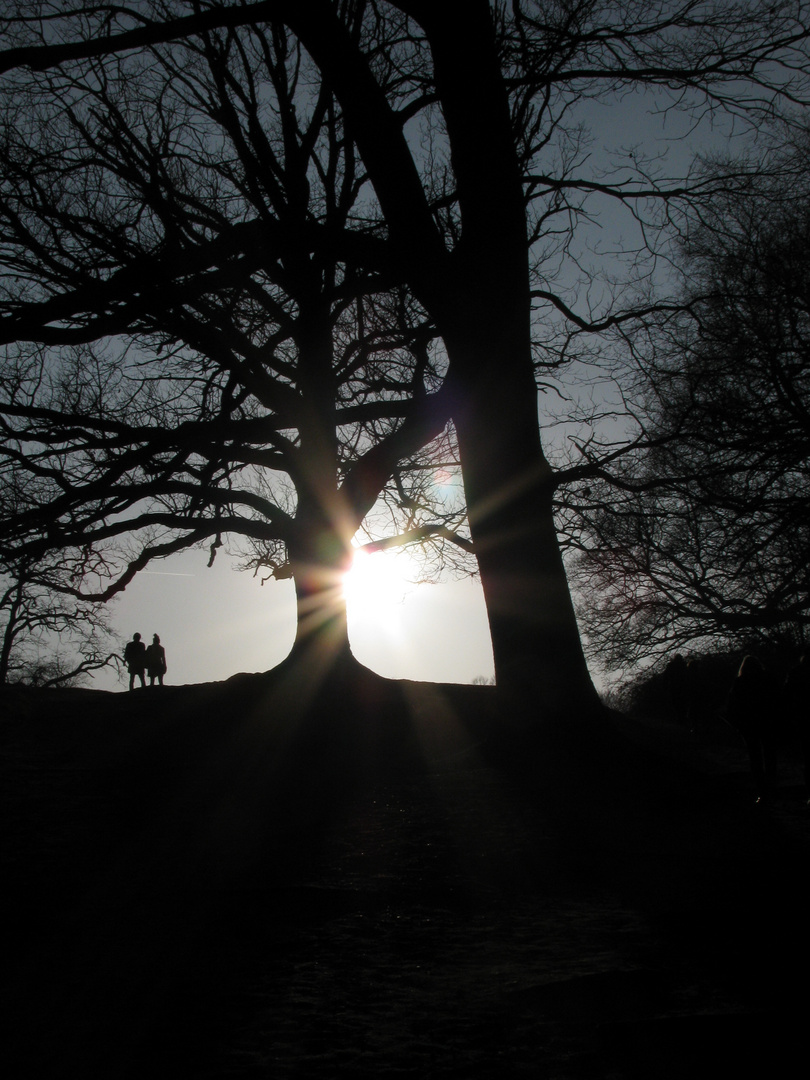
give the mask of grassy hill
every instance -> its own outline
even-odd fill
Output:
[[[5,690],[0,697],[5,927],[3,1009],[11,1027],[4,1045],[20,1076],[140,1077],[158,1063],[175,1077],[333,1077],[339,1075],[638,1077],[710,1076],[721,1068],[760,1067],[778,1075],[799,1050],[804,1014],[793,990],[793,970],[808,948],[804,888],[810,828],[798,764],[784,758],[779,798],[769,812],[755,808],[744,755],[732,739],[702,742],[672,725],[605,713],[550,726],[529,710],[517,718],[491,688],[389,682],[353,665],[319,691],[283,667],[265,675],[241,675],[222,683],[111,694],[89,690]]]

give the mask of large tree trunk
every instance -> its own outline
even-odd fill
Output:
[[[553,522],[551,470],[541,450],[532,362],[527,228],[522,179],[488,0],[404,0],[396,5],[421,23],[431,48],[437,90],[446,123],[461,216],[461,239],[450,253],[436,226],[398,116],[377,85],[366,59],[326,6],[314,2],[291,9],[288,22],[301,37],[340,100],[384,212],[399,270],[436,320],[450,354],[450,378],[472,534],[479,560],[499,685],[546,711],[596,699],[584,658]]]
[[[348,558],[344,539],[318,514],[319,521],[313,520],[314,515],[305,515],[297,523],[300,527],[301,540],[291,545],[290,558],[296,592],[297,626],[291,657],[305,662],[313,673],[324,673],[349,655],[346,603],[343,591],[343,576],[348,568]]]
[[[553,473],[542,452],[538,427],[536,390],[530,364],[523,362],[523,374],[514,354],[499,365],[496,353],[481,355],[481,341],[467,343],[463,363],[454,365],[458,402],[455,414],[471,533],[477,555],[488,615],[498,686],[526,709],[535,709],[539,719],[574,705],[590,706],[597,700],[584,657],[556,531],[552,509]]]
[[[526,215],[521,172],[514,144],[509,109],[498,58],[489,3],[478,1],[437,5],[414,4],[431,43],[436,82],[447,126],[462,218],[462,238],[454,253],[454,283],[440,307],[440,325],[447,345],[456,402],[454,410],[471,532],[477,553],[490,624],[498,685],[545,713],[595,701],[595,692],[586,666],[556,533],[552,508],[553,474],[541,448],[531,342],[531,305]],[[459,26],[465,26],[465,48],[458,48]]]
[[[308,280],[311,269],[307,261],[298,269],[303,283],[299,290],[301,312],[296,336],[299,349],[298,387],[300,395],[298,423],[300,439],[291,473],[297,492],[295,535],[291,540],[289,552],[297,599],[297,630],[291,657],[305,662],[313,677],[324,675],[330,668],[349,655],[349,646],[343,576],[350,566],[350,542],[356,527],[338,491],[338,452],[336,426],[336,390],[334,385],[332,328],[328,302],[324,300],[317,277],[313,285]],[[311,289],[310,300],[306,300],[307,284]]]

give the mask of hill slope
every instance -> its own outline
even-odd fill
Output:
[[[719,1067],[792,1064],[803,1028],[787,975],[808,944],[803,889],[810,831],[795,765],[784,764],[781,799],[768,814],[754,809],[744,758],[734,744],[702,746],[668,725],[640,725],[605,712],[600,731],[572,716],[570,736],[541,733],[500,714],[493,688],[392,684],[359,670],[321,696],[277,674],[237,677],[225,683],[110,695],[92,691],[6,691],[0,699],[6,917],[4,1012],[13,1024],[6,1046],[26,1061],[25,1076],[140,1076],[158,1060],[177,1077],[370,1075],[471,1076],[539,1074],[579,1077],[710,1075]]]

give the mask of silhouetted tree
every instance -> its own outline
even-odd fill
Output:
[[[19,683],[42,686],[83,682],[93,671],[118,663],[106,610],[101,605],[83,602],[52,588],[48,579],[59,575],[59,570],[22,561],[0,573],[0,684]]]
[[[386,283],[322,247],[312,256],[302,240],[309,230],[344,230],[350,217],[365,222],[369,243],[380,224],[359,203],[365,179],[332,98],[285,30],[211,33],[151,56],[149,63],[112,56],[34,83],[21,111],[10,111],[4,131],[5,170],[0,217],[7,280],[5,338],[12,345],[2,375],[7,429],[2,463],[15,508],[5,515],[4,544],[35,556],[57,546],[70,548],[73,577],[99,581],[95,596],[111,596],[152,558],[210,541],[212,558],[228,534],[239,534],[251,545],[251,562],[294,578],[298,602],[298,647],[316,632],[333,650],[348,649],[340,575],[347,567],[351,540],[387,483],[396,524],[417,536],[434,508],[433,529],[458,521],[459,508],[438,507],[424,490],[425,469],[409,468],[409,458],[448,426],[433,330],[402,288],[385,294]],[[123,560],[116,539],[126,536],[135,544]]]
[[[757,642],[797,647],[810,623],[810,346],[810,165],[806,139],[781,157],[782,177],[752,183],[749,192],[716,199],[687,238],[683,252],[689,284],[682,313],[652,324],[646,333],[628,341],[638,363],[635,385],[649,446],[624,462],[612,479],[592,483],[582,508],[587,527],[579,539],[587,550],[578,563],[578,577],[588,596],[583,616],[595,650],[619,667],[686,647],[739,647]]]
[[[386,226],[379,245],[369,245],[366,219],[334,240],[362,262],[405,284],[440,332],[450,362],[445,384],[459,445],[470,524],[489,615],[497,676],[502,686],[531,685],[549,706],[591,696],[591,691],[552,516],[557,477],[544,454],[539,435],[531,320],[533,303],[583,329],[597,330],[638,314],[623,307],[606,277],[594,283],[579,228],[608,204],[628,208],[637,227],[622,252],[647,251],[655,227],[676,202],[701,193],[702,179],[664,180],[638,151],[590,158],[581,125],[598,106],[649,93],[661,115],[685,114],[691,124],[708,115],[771,117],[781,100],[805,100],[807,63],[803,9],[793,4],[703,3],[575,3],[402,0],[398,3],[331,3],[326,0],[258,0],[253,5],[146,3],[122,9],[100,5],[72,19],[69,5],[43,5],[51,22],[9,23],[20,40],[0,61],[38,71],[63,63],[65,72],[112,51],[155,49],[157,43],[210,35],[213,27],[266,22],[286,25],[302,43],[341,107]],[[273,246],[252,222],[229,239],[245,252],[245,233]],[[581,290],[578,269],[591,285]]]

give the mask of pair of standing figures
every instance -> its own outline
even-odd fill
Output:
[[[139,633],[135,633],[132,640],[128,642],[124,652],[124,658],[129,674],[129,689],[133,691],[136,677],[140,679],[141,686],[145,687],[145,673],[149,675],[150,685],[154,685],[156,679],[163,686],[163,677],[167,669],[165,650],[161,644],[159,636],[154,633],[152,644],[146,648]]]

